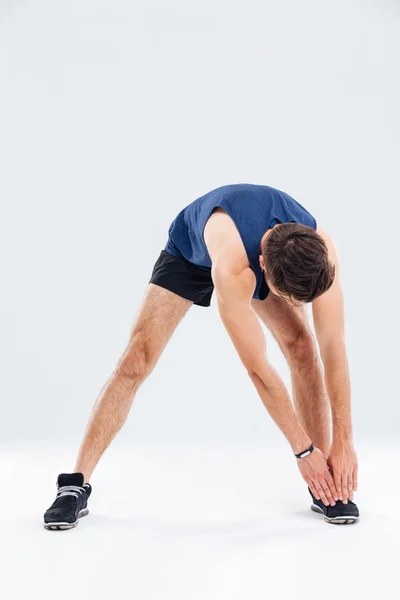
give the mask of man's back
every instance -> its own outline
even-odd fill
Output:
[[[184,208],[178,215],[169,228],[169,236],[165,250],[169,253],[182,258],[203,269],[211,270],[211,259],[204,240],[204,228],[212,213],[219,208],[224,210],[232,220],[239,233],[251,267],[256,277],[256,283],[254,293],[254,298],[261,299],[265,298],[268,292],[259,264],[260,244],[262,237],[274,222],[284,223],[291,222],[299,223],[316,229],[316,222],[313,216],[288,194],[268,186],[248,184],[234,184],[220,187],[205,194]]]

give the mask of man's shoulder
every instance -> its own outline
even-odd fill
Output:
[[[212,262],[213,268],[217,268],[226,272],[240,270],[249,265],[247,254],[242,240],[234,222],[225,210],[218,207],[213,212],[207,222],[204,229],[204,241]]]
[[[231,303],[234,298],[247,297],[248,293],[254,291],[255,281],[255,276],[250,266],[247,254],[238,230],[229,215],[224,210],[218,210],[211,215],[204,232],[204,240],[212,262],[212,276],[218,297],[223,298]]]

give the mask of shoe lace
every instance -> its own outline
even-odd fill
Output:
[[[83,493],[86,492],[86,488],[84,487],[72,485],[66,485],[58,488],[56,499],[60,498],[64,496],[73,496],[77,498]]]

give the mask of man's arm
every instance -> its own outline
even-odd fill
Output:
[[[329,290],[312,303],[313,319],[321,356],[324,367],[326,385],[331,405],[333,433],[333,440],[329,458],[339,496],[345,501],[353,498],[353,490],[357,490],[357,474],[358,470],[357,457],[354,449],[351,416],[351,392],[349,370],[346,351],[344,329],[344,308],[343,295],[339,273],[339,263],[336,248],[325,233],[323,236],[328,246],[330,258],[335,264],[336,271],[334,283]]]
[[[220,315],[230,337],[266,408],[291,445],[293,452],[297,454],[309,447],[311,441],[299,422],[284,384],[268,360],[266,353],[265,337],[259,322],[251,306],[251,299],[255,284],[255,274],[247,267],[236,273],[214,265],[212,272]],[[301,474],[317,498],[321,498],[325,504],[334,504],[338,496],[325,459],[317,447],[313,453],[306,458],[297,461]]]

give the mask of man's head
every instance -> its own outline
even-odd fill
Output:
[[[269,230],[262,244],[262,254],[260,258],[260,266],[264,270],[267,283],[273,293],[280,295],[295,303],[302,302],[306,303],[311,302],[330,288],[334,280],[335,274],[335,268],[328,258],[328,248],[322,237],[312,228],[296,223],[282,223]]]

